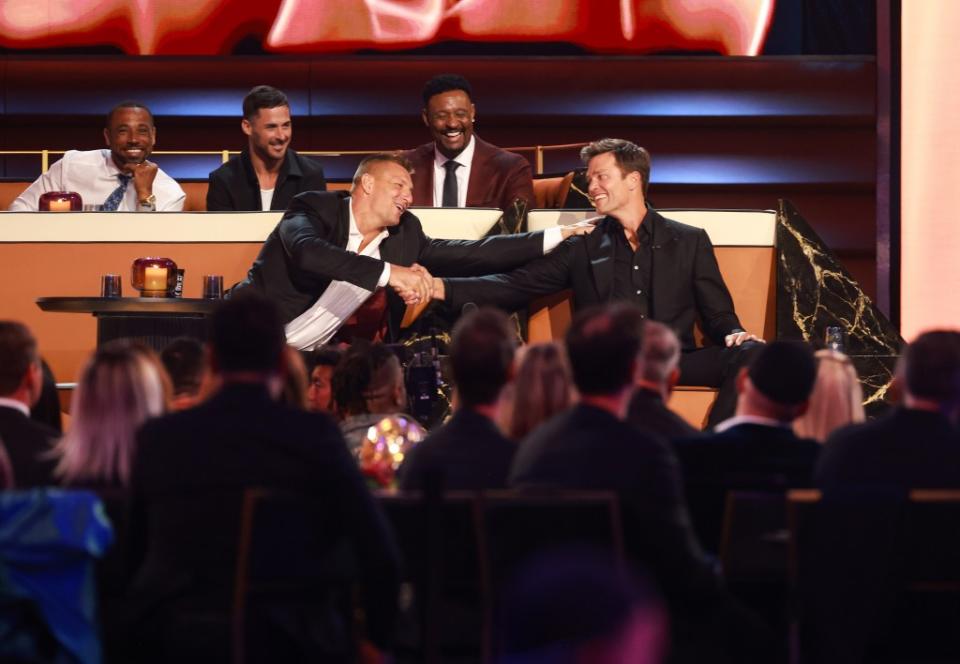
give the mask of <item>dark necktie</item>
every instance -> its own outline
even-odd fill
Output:
[[[458,185],[455,171],[461,164],[453,160],[449,160],[442,165],[446,172],[443,185],[442,200],[442,207],[458,207]]]
[[[122,174],[118,174],[117,176],[120,181],[119,185],[107,198],[102,207],[104,211],[116,211],[124,196],[128,184],[132,178],[132,175]]]

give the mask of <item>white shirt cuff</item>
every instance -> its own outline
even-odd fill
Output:
[[[390,280],[391,274],[391,264],[384,262],[384,267],[379,279],[377,283],[377,288],[382,288],[387,286]]]
[[[544,254],[548,253],[558,246],[563,241],[562,230],[562,226],[553,226],[544,230],[543,243],[543,252]]]

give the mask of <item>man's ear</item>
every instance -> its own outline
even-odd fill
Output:
[[[742,394],[746,388],[746,383],[748,379],[748,367],[741,367],[737,374],[736,383],[736,390],[738,394]]]
[[[679,366],[675,366],[668,375],[666,379],[666,386],[668,394],[672,394],[675,388],[678,383],[681,374]]]
[[[423,108],[421,113],[421,117],[423,122],[425,126],[429,128],[430,126],[427,109]]]
[[[249,137],[252,133],[252,127],[249,121],[245,117],[241,121],[241,128],[244,134]]]
[[[372,193],[374,187],[375,179],[373,175],[369,173],[364,173],[361,177],[360,185],[364,192],[368,195]]]
[[[43,375],[42,366],[39,360],[31,363],[22,380],[21,384],[28,398],[30,407],[36,404],[39,400],[42,391],[43,383]]]
[[[110,147],[111,142],[110,137],[110,132],[109,128],[104,128],[103,133],[104,138],[106,146]]]

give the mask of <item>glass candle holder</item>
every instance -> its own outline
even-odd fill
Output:
[[[38,208],[40,211],[61,212],[82,211],[83,205],[81,196],[75,192],[66,192],[58,191],[56,192],[45,192],[39,197]]]
[[[133,263],[131,273],[131,282],[134,288],[140,291],[142,297],[171,297],[176,287],[177,279],[177,264],[169,258],[155,257],[144,257],[136,259]]]

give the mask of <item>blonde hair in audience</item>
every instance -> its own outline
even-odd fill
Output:
[[[818,363],[817,376],[806,413],[794,421],[793,427],[796,435],[815,439],[823,443],[835,429],[848,424],[865,421],[862,390],[857,372],[849,358],[842,353],[831,350],[820,350],[815,355]]]
[[[164,412],[166,404],[165,388],[159,363],[142,350],[128,345],[111,345],[96,351],[83,369],[72,400],[70,428],[57,445],[56,452],[59,458],[56,473],[67,484],[85,483],[129,485],[135,449],[135,433],[143,422]]]
[[[568,408],[574,402],[575,390],[566,356],[560,344],[553,342],[531,345],[520,349],[516,362],[517,370],[515,379],[509,389],[513,390],[512,407],[506,408],[502,418],[504,434],[514,440],[520,441],[540,424],[555,414]]]

